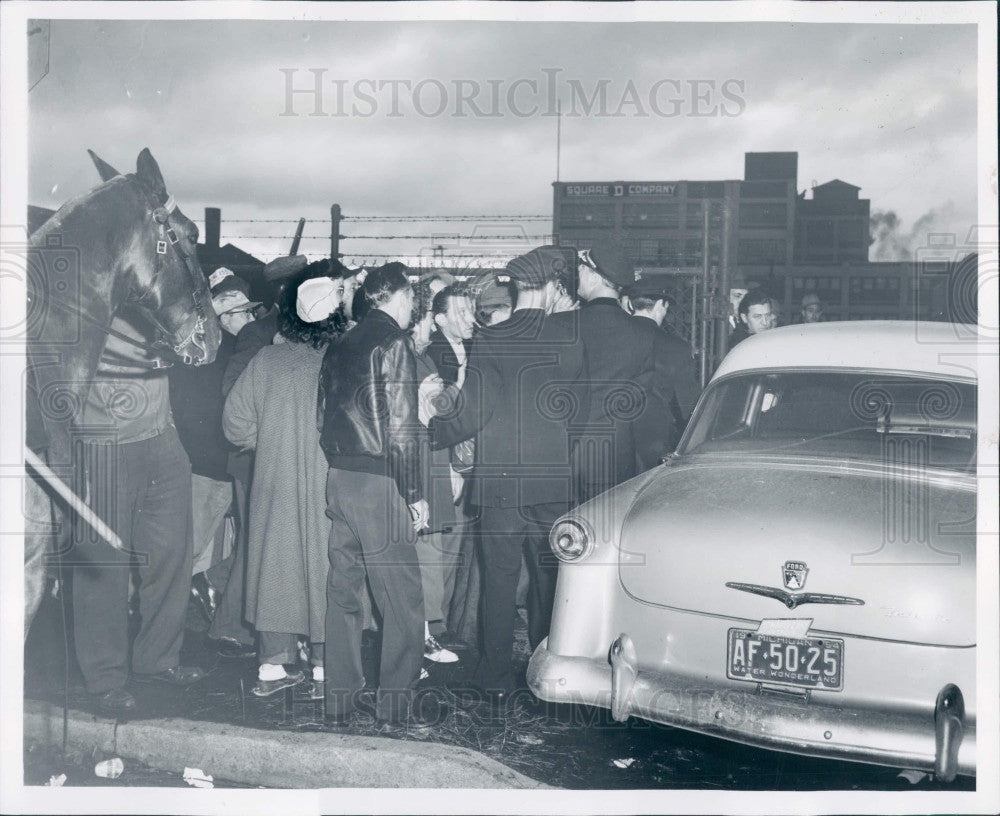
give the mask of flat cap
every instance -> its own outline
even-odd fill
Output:
[[[263,276],[266,281],[271,282],[282,280],[297,273],[306,267],[308,263],[306,256],[302,255],[297,255],[293,256],[282,256],[274,259],[266,264],[263,271]]]
[[[524,284],[531,288],[539,288],[549,281],[557,280],[570,267],[576,263],[573,250],[565,247],[546,245],[532,250],[511,260],[506,267],[507,273],[511,278]]]

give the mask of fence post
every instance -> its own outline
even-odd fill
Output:
[[[333,204],[331,207],[331,259],[336,262],[340,257],[339,249],[340,235],[341,209],[340,204]]]
[[[703,237],[702,250],[703,254],[701,278],[702,284],[702,311],[700,325],[701,344],[699,365],[700,369],[700,386],[704,389],[711,375],[709,355],[709,333],[712,329],[711,313],[713,304],[710,280],[710,259],[709,255],[710,247],[709,235],[710,223],[710,201],[706,198],[702,203]]]
[[[722,223],[722,239],[719,282],[719,298],[720,314],[716,316],[716,339],[714,367],[718,367],[728,351],[728,344],[730,327],[728,319],[730,298],[734,249],[731,245],[735,239],[733,190],[727,189],[723,200]]]
[[[305,218],[300,217],[292,243],[289,252],[289,256],[295,256],[298,252],[299,247],[305,223]]]

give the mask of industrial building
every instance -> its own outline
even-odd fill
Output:
[[[778,302],[782,323],[795,322],[803,294],[814,291],[822,298],[829,319],[941,319],[944,280],[939,273],[927,276],[921,262],[868,262],[870,201],[860,197],[860,187],[837,179],[812,187],[811,196],[797,190],[798,153],[794,152],[746,153],[743,180],[679,180],[556,182],[553,186],[553,232],[559,243],[586,248],[603,241],[617,241],[642,275],[673,276],[677,281],[680,304],[690,301],[693,315],[697,288],[702,279],[706,210],[708,215],[708,261],[710,269],[728,268],[728,284],[733,290],[764,286]],[[955,263],[957,249],[941,246],[938,255]],[[727,210],[731,225],[728,242],[723,241],[723,220]]]

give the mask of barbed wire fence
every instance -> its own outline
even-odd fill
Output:
[[[460,278],[472,277],[482,270],[503,268],[512,258],[540,245],[559,242],[551,231],[552,216],[548,214],[523,213],[359,215],[341,214],[340,205],[331,206],[329,219],[307,219],[303,228],[300,218],[239,218],[223,220],[217,210],[219,242],[228,241],[265,263],[278,257],[288,255],[293,246],[312,260],[335,256],[350,268],[378,266],[391,261],[401,261],[415,272],[444,269]],[[673,331],[697,352],[705,339],[699,336],[699,327],[706,306],[698,275],[672,275],[665,283],[674,301],[666,320]]]
[[[330,220],[307,220],[301,235],[299,218],[228,218],[219,220],[220,244],[231,243],[265,263],[288,253],[296,240],[297,251],[312,258],[330,257],[335,252],[348,267],[379,265],[396,259],[415,269],[447,268],[472,270],[504,266],[509,260],[533,247],[553,242],[554,235],[544,229],[553,220],[550,214],[526,213],[360,215],[340,215],[339,206],[333,205]],[[318,232],[320,225],[329,231]]]

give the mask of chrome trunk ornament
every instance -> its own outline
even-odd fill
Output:
[[[773,598],[782,602],[790,609],[794,609],[798,606],[811,603],[849,605],[864,605],[864,600],[847,596],[810,592],[798,594],[793,594],[783,589],[754,584],[737,582],[726,582],[726,587],[749,593]]]

